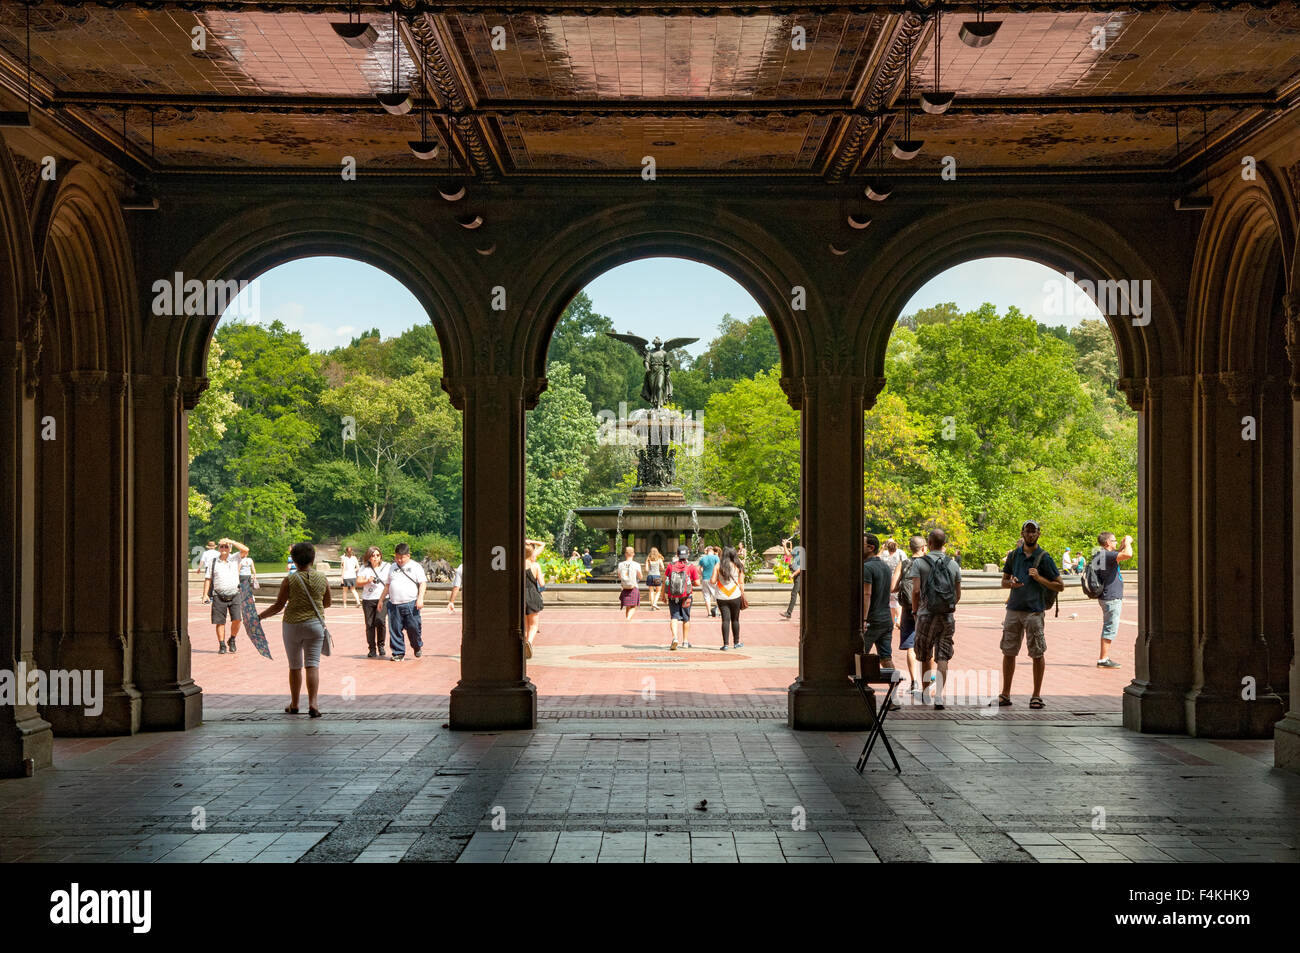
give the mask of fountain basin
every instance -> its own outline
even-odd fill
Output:
[[[637,560],[644,563],[651,548],[657,548],[664,557],[671,556],[681,544],[694,548],[692,537],[702,532],[724,530],[744,512],[740,507],[725,505],[691,505],[680,503],[629,503],[621,506],[577,507],[572,511],[589,529],[602,530],[608,534],[610,555],[603,563],[593,567],[592,579],[612,578],[625,546],[632,546]]]

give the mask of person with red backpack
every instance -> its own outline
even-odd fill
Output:
[[[676,560],[665,567],[664,583],[663,587],[670,608],[670,629],[672,636],[670,651],[677,651],[679,640],[683,648],[690,648],[689,635],[690,612],[693,588],[701,584],[700,568],[689,561],[690,551],[687,546],[680,546],[677,551]]]

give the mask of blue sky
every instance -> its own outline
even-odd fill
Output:
[[[429,320],[417,300],[396,280],[369,265],[342,258],[310,258],[288,263],[266,273],[256,283],[256,311],[246,319],[266,323],[277,320],[301,332],[313,351],[345,345],[360,332],[377,326],[385,338],[396,336],[417,323]],[[652,337],[699,337],[700,342],[686,349],[697,355],[714,335],[723,313],[742,318],[761,313],[758,304],[738,283],[710,266],[681,259],[659,258],[632,262],[603,274],[586,286],[596,311],[609,316],[617,329]],[[992,301],[1001,311],[1013,305],[1047,323],[1074,326],[1082,317],[1100,317],[1089,301],[1072,316],[1047,316],[1047,282],[1062,280],[1059,272],[1022,259],[999,258],[974,261],[950,269],[921,288],[904,309],[904,314],[945,301],[955,301],[962,310],[971,310]]]

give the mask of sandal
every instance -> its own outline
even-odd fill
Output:
[[[1030,699],[1029,708],[1038,710],[1046,707],[1041,697],[1035,696]]]
[[[299,714],[299,708],[290,706],[287,706],[284,710],[285,713],[292,714]]]
[[[990,703],[989,707],[993,707],[996,703],[996,707],[1005,707],[1010,706],[1013,704],[1010,698],[1005,695],[999,694],[995,703]]]
[[[323,717],[321,713],[318,709],[314,708],[309,708],[309,716],[312,718],[318,718]]]

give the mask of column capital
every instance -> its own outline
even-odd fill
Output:
[[[1152,399],[1179,402],[1185,402],[1191,399],[1194,387],[1194,379],[1190,376],[1168,376],[1164,377],[1146,378],[1145,383],[1146,396]]]
[[[826,401],[829,405],[842,405],[851,401],[862,400],[868,408],[873,405],[878,395],[887,382],[883,377],[872,377],[855,374],[833,373],[781,378],[779,382],[792,407],[798,410],[804,409],[804,400]]]
[[[190,377],[179,378],[179,382],[184,409],[188,411],[192,411],[203,393],[209,385],[209,380],[205,377],[194,378]]]
[[[1240,406],[1253,400],[1258,382],[1255,375],[1242,371],[1225,371],[1215,374],[1202,374],[1203,387],[1217,387],[1226,392],[1229,402],[1235,406]]]
[[[131,375],[132,398],[134,406],[147,406],[151,404],[174,400],[180,392],[181,379],[175,376],[135,373]]]
[[[1300,292],[1284,295],[1283,304],[1285,315],[1284,333],[1286,350],[1291,366],[1290,381],[1292,400],[1300,400]]]
[[[454,377],[442,377],[441,382],[455,409],[465,412],[470,401],[481,402],[487,407],[503,408],[503,398],[523,397],[527,410],[536,405],[537,396],[545,389],[547,378],[529,378],[513,375],[461,375]]]
[[[1145,400],[1145,381],[1140,378],[1122,378],[1117,380],[1116,386],[1119,391],[1123,393],[1130,408],[1135,411],[1142,411]]]

